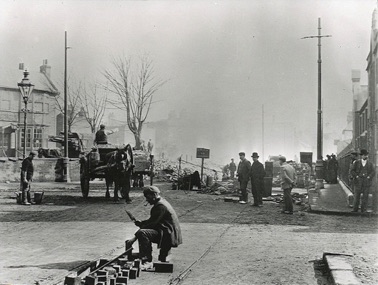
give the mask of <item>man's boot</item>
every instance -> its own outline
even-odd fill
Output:
[[[32,205],[35,204],[35,203],[31,201],[31,196],[30,191],[27,191],[27,202]]]
[[[32,205],[26,200],[27,198],[24,190],[22,193],[22,205]]]

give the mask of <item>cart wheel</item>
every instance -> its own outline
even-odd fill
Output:
[[[89,189],[89,178],[83,177],[81,179],[81,188],[83,197],[86,198],[88,197]]]

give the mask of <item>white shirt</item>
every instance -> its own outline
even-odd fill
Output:
[[[363,167],[365,167],[365,166],[367,162],[367,160],[363,160],[362,158],[361,162]]]

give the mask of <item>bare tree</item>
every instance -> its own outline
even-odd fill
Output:
[[[68,102],[67,111],[67,120],[68,132],[71,132],[72,127],[74,124],[79,115],[79,112],[81,108],[81,104],[80,95],[81,97],[82,84],[81,82],[77,83],[74,83],[70,80],[68,80],[67,89],[67,104]],[[60,112],[64,115],[64,92],[59,92],[59,95],[54,97],[56,102],[56,106]],[[62,88],[58,87],[58,89],[64,89],[62,84]]]
[[[134,76],[131,67],[131,63],[130,59],[123,58],[113,59],[111,70],[105,70],[104,75],[108,83],[105,88],[118,96],[118,102],[122,103],[126,110],[127,122],[128,127],[134,135],[136,148],[141,148],[141,136],[143,125],[148,116],[154,95],[165,82],[163,81],[156,81],[154,77],[154,71],[152,61],[147,57],[145,56],[140,58],[140,61],[136,69]]]
[[[80,98],[82,107],[84,111],[84,115],[86,120],[90,126],[92,134],[93,132],[94,134],[104,116],[107,100],[107,93],[103,94],[103,89],[99,88],[98,84],[94,84],[88,87],[88,88],[84,86]]]

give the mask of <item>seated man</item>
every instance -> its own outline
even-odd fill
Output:
[[[171,248],[177,246],[182,243],[181,231],[177,215],[171,205],[164,199],[160,195],[160,190],[155,186],[149,186],[144,189],[144,195],[148,203],[152,205],[149,219],[144,221],[135,220],[135,225],[141,228],[136,232],[134,237],[126,242],[126,247],[130,248],[135,241],[138,240],[139,246],[139,254],[142,261],[142,269],[147,269],[152,268],[152,243],[156,243],[160,249],[159,261],[165,262]]]

